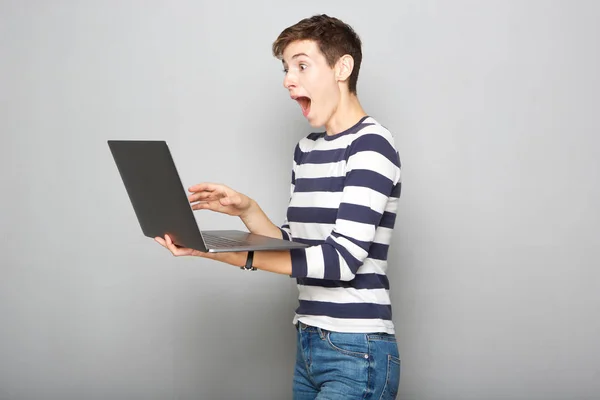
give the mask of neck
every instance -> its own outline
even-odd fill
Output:
[[[361,105],[358,98],[355,94],[345,93],[340,96],[340,101],[333,115],[325,125],[327,135],[332,136],[342,132],[352,127],[362,118],[367,115]]]

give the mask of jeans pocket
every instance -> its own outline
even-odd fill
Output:
[[[397,393],[399,388],[401,363],[400,359],[391,355],[388,355],[387,369],[386,380],[385,384],[380,400],[391,400],[396,399]]]
[[[365,359],[369,359],[367,338],[364,334],[339,333],[326,331],[325,339],[329,347],[340,353],[350,356]]]

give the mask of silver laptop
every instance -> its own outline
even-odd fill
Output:
[[[143,233],[148,237],[154,238],[158,236],[163,237],[168,233],[176,245],[194,249],[204,252],[227,252],[273,250],[282,250],[307,247],[306,244],[281,239],[277,239],[238,230],[200,230],[166,141],[109,140],[108,144]]]

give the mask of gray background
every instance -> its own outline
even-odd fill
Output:
[[[365,109],[395,133],[403,162],[403,194],[391,258],[392,297],[403,365],[401,399],[591,399],[600,397],[600,315],[599,170],[599,3],[594,1],[331,1],[327,2],[237,1],[47,1],[1,0],[0,5],[0,255],[0,399],[289,399],[295,340],[291,321],[297,298],[294,283],[289,277],[261,272],[249,274],[232,267],[200,259],[177,258],[142,235],[106,144],[107,138],[165,139],[170,143],[185,186],[204,181],[223,182],[255,198],[277,224],[283,220],[287,200],[293,147],[311,129],[283,88],[281,66],[270,54],[270,44],[284,27],[315,13],[325,12],[350,22],[364,39],[364,60],[358,88]],[[238,219],[204,213],[195,215],[207,227],[241,228]]]

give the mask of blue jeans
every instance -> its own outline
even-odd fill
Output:
[[[395,399],[398,391],[400,376],[400,360],[395,336],[383,333],[374,334],[333,332],[299,323],[297,330],[297,353],[293,384],[293,400],[324,399]]]

